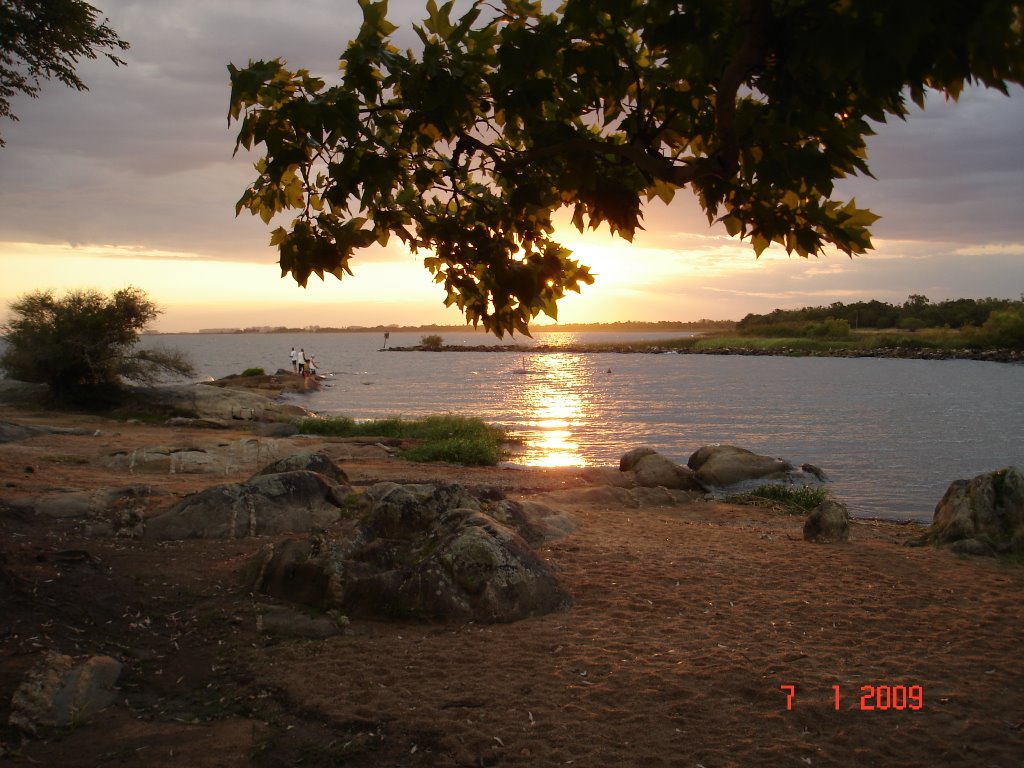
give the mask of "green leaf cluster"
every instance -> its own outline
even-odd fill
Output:
[[[10,109],[10,99],[19,92],[34,98],[39,96],[42,80],[55,79],[76,90],[88,90],[75,69],[81,58],[95,59],[99,53],[117,66],[125,63],[116,53],[130,48],[108,24],[106,19],[98,21],[99,10],[82,0],[3,0],[0,4],[0,117],[18,120]],[[0,136],[0,148],[5,145]]]
[[[668,203],[681,188],[691,189],[711,223],[721,221],[731,235],[747,239],[758,256],[773,242],[805,258],[834,248],[851,256],[871,249],[870,228],[878,216],[833,196],[836,179],[870,172],[865,145],[873,122],[906,117],[908,99],[922,105],[929,88],[955,100],[968,82],[1007,91],[1007,83],[1023,82],[1022,6],[1013,0],[685,0],[567,0],[553,13],[534,0],[476,1],[457,19],[452,4],[428,0],[416,51],[395,48],[385,0],[359,0],[364,22],[341,57],[341,81],[329,86],[302,69],[291,71],[279,60],[229,68],[232,83],[229,118],[240,125],[235,149],[260,147],[257,176],[237,204],[267,222],[289,210],[295,218],[272,233],[282,270],[304,286],[311,274],[344,277],[357,250],[398,237],[412,252],[424,252],[424,266],[445,291],[445,303],[494,333],[527,332],[540,312],[556,319],[559,299],[593,281],[590,271],[553,239],[553,214],[567,207],[577,228],[605,226],[628,240],[642,225],[642,208],[656,198]]]

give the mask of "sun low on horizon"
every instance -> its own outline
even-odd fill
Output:
[[[934,299],[1003,295],[1008,287],[1019,292],[1024,283],[1019,257],[1024,246],[980,244],[975,247],[936,241],[875,238],[875,250],[854,259],[839,255],[807,259],[791,257],[775,245],[756,259],[747,242],[728,237],[720,228],[658,223],[629,242],[602,230],[580,232],[565,221],[556,221],[555,239],[573,252],[575,258],[589,267],[596,281],[559,301],[557,323],[655,321],[739,320],[748,313],[870,299],[901,303],[909,293],[905,285]],[[412,254],[394,238],[389,246],[356,254],[351,263],[355,276],[311,278],[303,289],[289,276],[281,277],[275,249],[265,245],[204,253],[162,250],[143,245],[0,242],[0,265],[6,278],[0,291],[0,322],[6,319],[10,302],[24,293],[40,290],[96,289],[106,293],[130,285],[143,289],[164,310],[151,328],[164,333],[267,327],[335,327],[432,324],[461,325],[465,320],[456,309],[444,306],[444,290],[422,265],[423,254]],[[543,313],[532,324],[539,329],[557,324]],[[927,263],[936,266],[912,283]]]
[[[353,277],[320,279],[312,275],[304,289],[289,276],[281,277],[274,250],[268,247],[262,261],[255,254],[248,259],[212,257],[204,254],[155,251],[142,246],[0,243],[0,261],[6,277],[2,292],[3,310],[18,296],[38,290],[96,289],[106,293],[131,284],[146,291],[164,311],[152,327],[162,332],[192,332],[200,329],[311,325],[337,327],[386,324],[460,324],[464,319],[455,309],[444,307],[444,292],[422,265],[422,257],[396,247],[352,259]],[[716,268],[701,255],[649,244],[632,244],[598,231],[582,234],[572,229],[561,241],[593,272],[595,283],[567,295],[559,305],[558,322],[610,322],[632,320],[695,320],[709,315],[710,307],[695,310],[687,304],[659,299],[667,288],[714,274]],[[543,314],[535,320],[538,327],[554,322]]]

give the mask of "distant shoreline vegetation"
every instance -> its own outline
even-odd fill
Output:
[[[926,296],[913,294],[900,306],[876,300],[789,310],[777,309],[767,314],[749,314],[739,321],[719,320],[555,324],[534,327],[534,333],[690,333],[684,338],[653,341],[621,342],[595,342],[561,345],[532,344],[444,345],[442,333],[477,332],[489,336],[485,331],[464,325],[393,325],[295,328],[262,326],[239,329],[202,329],[199,334],[358,333],[426,333],[438,343],[405,347],[393,347],[388,351],[603,352],[724,354],[959,359],[976,359],[1009,362],[1024,362],[1024,299],[958,299],[932,303]]]
[[[771,339],[735,336],[707,336],[626,343],[593,343],[558,345],[537,344],[533,345],[457,345],[388,347],[387,352],[507,352],[527,354],[546,353],[692,354],[766,356],[925,359],[945,360],[956,359],[1017,363],[1024,363],[1024,349],[999,347],[968,347],[929,337],[929,332],[922,332],[913,338],[902,336],[874,336],[865,334],[846,342],[826,341],[798,338],[783,338]]]
[[[490,334],[482,329],[466,325],[450,325],[427,324],[423,325],[389,325],[336,327],[313,325],[304,327],[260,326],[241,328],[209,328],[196,331],[176,332],[147,331],[146,335],[252,334],[341,333],[434,333],[441,332]],[[605,323],[582,323],[539,325],[532,328],[535,333],[565,332],[569,333],[592,332],[626,333],[641,332],[711,332],[729,330],[736,328],[736,320],[700,320],[696,321],[624,321]]]
[[[902,358],[991,360],[1001,362],[1024,362],[1024,298],[1018,301],[999,299],[959,299],[934,304],[922,295],[912,295],[900,306],[874,301],[847,305],[837,302],[825,307],[811,307],[798,310],[776,310],[766,315],[748,315],[730,328],[723,327],[700,330],[699,335],[670,340],[608,343],[597,342],[563,345],[479,345],[395,347],[390,351],[461,351],[669,353]]]

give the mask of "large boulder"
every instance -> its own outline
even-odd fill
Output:
[[[932,524],[926,536],[927,540],[939,544],[953,543],[955,550],[971,554],[1013,551],[1024,552],[1024,477],[1018,467],[1011,467],[980,475],[969,480],[961,479],[952,483],[936,507]]]
[[[826,500],[813,509],[806,518],[803,530],[803,536],[805,540],[815,543],[840,543],[849,541],[850,515],[846,506],[839,502],[832,500]]]
[[[300,418],[312,417],[312,413],[306,409],[292,404],[282,403],[258,393],[202,384],[130,388],[134,397],[142,402],[170,409],[178,415],[204,419],[258,421],[290,421]]]
[[[642,487],[661,487],[671,489],[694,491],[705,491],[705,486],[690,468],[679,464],[658,453],[652,453],[641,456],[633,465],[633,471],[636,484]]]
[[[93,656],[77,664],[72,657],[49,652],[18,687],[12,696],[9,724],[31,735],[43,735],[48,729],[80,725],[97,712],[113,703],[118,693],[114,687],[122,670],[122,664],[109,656]]]
[[[283,542],[268,548],[250,563],[245,577],[254,590],[321,608],[343,611],[346,615],[452,621],[507,622],[549,612],[567,604],[569,597],[545,563],[514,528],[530,517],[528,508],[504,505],[497,512],[508,519],[505,525],[483,510],[486,505],[457,485],[401,485],[382,483],[369,488],[364,496],[367,510],[357,526],[343,540],[326,543],[321,539]],[[534,522],[525,527],[532,538],[545,535]]]
[[[321,474],[307,471],[294,471],[255,477],[245,482],[216,486],[187,497],[167,510],[146,519],[143,536],[157,539],[218,538],[232,538],[308,531],[329,526],[344,517],[351,489],[333,482]]]
[[[756,454],[746,449],[729,445],[708,445],[699,449],[690,456],[687,464],[690,469],[694,471],[698,480],[706,486],[715,487],[725,487],[748,481],[782,479],[786,478],[795,468],[789,463],[782,459]]]

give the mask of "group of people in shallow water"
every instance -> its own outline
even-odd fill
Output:
[[[304,349],[300,349],[297,353],[293,346],[290,352],[290,358],[293,372],[301,374],[305,378],[308,387],[311,380],[315,385],[316,381],[317,367],[314,355],[307,355]]]

